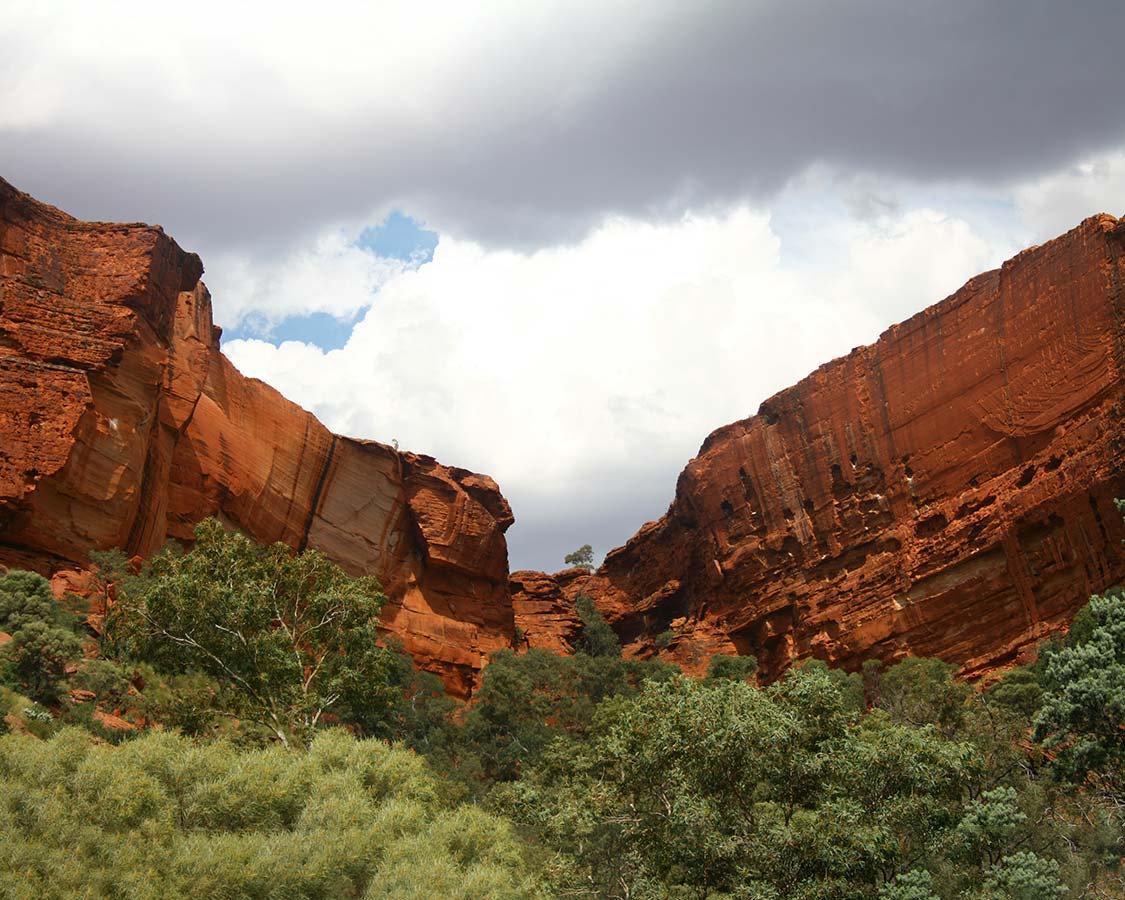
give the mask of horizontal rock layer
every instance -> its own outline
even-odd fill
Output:
[[[1092,593],[1125,579],[1122,521],[1112,499],[1125,495],[1122,368],[1125,361],[1125,223],[1105,214],[972,280],[956,293],[764,402],[756,416],[714,431],[680,476],[672,505],[664,518],[646,525],[588,578],[556,580],[523,572],[513,586],[518,625],[531,643],[558,641],[563,614],[579,591],[591,595],[633,654],[651,654],[658,634],[668,656],[697,671],[714,652],[755,653],[767,678],[798,658],[816,657],[853,669],[869,658],[895,659],[906,654],[943,657],[973,676],[1014,660],[1050,632],[1061,628]]]
[[[171,538],[189,540],[196,521],[214,514],[260,541],[320,548],[352,574],[376,573],[390,598],[383,621],[424,667],[441,675],[453,693],[468,696],[489,653],[514,642],[513,612],[508,594],[505,531],[514,519],[492,479],[377,443],[335,436],[307,412],[261,382],[243,377],[221,353],[199,260],[155,227],[80,222],[15,190],[0,179],[0,564],[32,567],[45,573],[87,564],[89,551],[116,547],[146,557]]]

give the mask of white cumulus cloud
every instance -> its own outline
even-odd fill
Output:
[[[611,218],[579,243],[531,252],[488,249],[470,241],[442,237],[430,264],[388,275],[377,258],[364,284],[379,283],[369,308],[343,348],[327,352],[301,342],[230,341],[223,348],[244,373],[262,378],[317,414],[335,431],[386,440],[494,475],[513,504],[518,521],[510,534],[514,564],[556,568],[572,543],[594,542],[602,552],[624,541],[645,519],[659,515],[672,497],[676,474],[711,429],[755,412],[759,402],[829,359],[877,336],[881,328],[948,294],[974,273],[998,262],[1002,256],[961,220],[919,209],[874,224],[825,223],[824,240],[842,264],[831,274],[782,264],[781,241],[766,214],[740,206],[719,214],[689,214],[666,224]],[[302,267],[320,259],[331,282],[332,256],[303,255]]]
[[[223,326],[239,326],[249,321],[252,327],[267,329],[286,318],[321,312],[345,321],[369,306],[374,292],[410,267],[400,260],[379,256],[368,248],[358,246],[344,228],[333,228],[322,231],[306,246],[298,247],[291,254],[262,259],[238,254],[220,254],[214,261],[213,268],[219,278],[210,280],[210,288],[223,299],[219,312]]]
[[[1021,184],[1015,191],[1015,201],[1020,214],[1034,229],[1039,239],[1047,239],[1076,225],[1083,219],[1100,211],[1119,216],[1125,215],[1125,149],[1115,152],[1093,157]]]

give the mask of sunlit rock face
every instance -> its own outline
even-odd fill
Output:
[[[1125,225],[1105,214],[970,281],[962,290],[766,401],[756,416],[714,431],[681,475],[668,514],[645,526],[594,573],[508,573],[504,532],[514,519],[493,480],[379,443],[334,436],[312,416],[257,380],[245,378],[222,356],[199,260],[153,226],[80,222],[0,182],[0,564],[31,567],[76,585],[91,550],[118,547],[145,557],[172,538],[187,541],[198,519],[212,514],[259,540],[321,549],[350,572],[377,574],[391,599],[383,620],[424,668],[440,674],[453,694],[469,696],[490,653],[505,646],[571,652],[582,629],[573,602],[580,591],[593,597],[632,655],[661,654],[699,672],[714,652],[755,653],[767,678],[807,656],[854,668],[866,659],[936,654],[975,676],[1016,660],[1045,635],[1064,626],[1089,594],[1125,579],[1124,530],[1112,498],[1125,495],[1122,365],[1125,358]]]
[[[649,655],[659,634],[662,654],[698,672],[713,652],[755,653],[767,678],[799,658],[815,657],[853,669],[869,658],[895,659],[907,654],[943,657],[974,676],[1011,662],[1068,621],[1090,594],[1125,579],[1122,521],[1112,499],[1125,495],[1122,367],[1125,360],[1125,223],[1104,214],[971,280],[961,290],[764,402],[756,416],[715,430],[681,474],[668,514],[643,528],[589,577],[537,580],[522,572],[514,592],[517,610],[551,609],[541,627],[534,616],[519,616],[527,641],[554,640],[560,609],[582,591],[592,596],[633,654]]]
[[[26,566],[48,573],[87,565],[89,551],[116,547],[146,557],[170,539],[190,540],[195,522],[212,515],[264,542],[319,548],[350,572],[377,574],[390,599],[383,621],[425,669],[439,673],[453,694],[468,696],[489,653],[512,644],[514,631],[504,532],[514,518],[493,479],[381,444],[332,435],[316,418],[261,382],[243,377],[222,354],[199,258],[184,251],[158,227],[80,222],[0,182],[0,564]]]

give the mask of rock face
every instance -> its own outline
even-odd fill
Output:
[[[505,530],[513,521],[511,510],[492,479],[377,443],[335,436],[313,416],[259,381],[243,377],[221,353],[200,261],[155,227],[81,222],[36,201],[0,179],[0,564],[31,567],[46,574],[87,564],[90,550],[118,547],[145,557],[170,538],[190,539],[195,522],[214,514],[260,541],[320,548],[351,573],[376,573],[391,600],[383,620],[423,667],[440,674],[453,694],[468,696],[489,653],[512,644],[515,626],[508,592]]]
[[[868,658],[894,659],[906,654],[945,657],[971,676],[1012,661],[1048,633],[1062,627],[1091,594],[1125,578],[1122,520],[1112,500],[1125,495],[1122,374],[1125,358],[1125,222],[1103,215],[972,280],[956,293],[764,402],[756,416],[714,431],[680,476],[672,506],[663,518],[644,527],[593,575],[564,583],[522,574],[513,591],[518,623],[531,642],[553,639],[560,613],[580,590],[592,596],[633,654],[651,654],[655,636],[673,631],[666,655],[697,671],[714,652],[755,653],[767,678],[798,658],[815,656],[852,669]],[[523,611],[550,609],[542,627]]]
[[[969,676],[1012,661],[1046,634],[1065,625],[1087,596],[1125,578],[1124,529],[1112,498],[1124,495],[1125,224],[1103,215],[974,279],[953,295],[763,403],[758,415],[715,431],[681,474],[669,512],[610,555],[598,572],[508,573],[505,532],[513,515],[492,479],[370,441],[339,437],[265,384],[241,376],[221,354],[200,262],[155,227],[80,222],[0,182],[0,564],[34,568],[64,584],[79,584],[90,550],[116,547],[147,556],[171,537],[187,541],[197,520],[213,514],[261,541],[320,548],[350,572],[378,574],[390,598],[384,625],[458,696],[469,695],[490,652],[510,645],[571,652],[582,629],[573,602],[580,591],[592,596],[633,655],[661,652],[697,672],[714,652],[755,653],[767,678],[798,658],[814,656],[848,667],[911,653],[955,660]]]
[[[551,575],[540,572],[523,570],[512,573],[509,579],[518,645],[522,649],[542,649],[562,655],[573,654],[583,626],[575,608],[574,599],[578,592],[577,587],[572,591],[568,589],[573,585],[584,583],[587,572],[581,569],[571,569]]]

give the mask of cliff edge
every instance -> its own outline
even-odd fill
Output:
[[[333,435],[317,419],[262,382],[242,376],[222,354],[199,258],[184,251],[157,226],[81,222],[16,190],[0,178],[0,564],[33,568],[46,574],[87,565],[89,551],[116,547],[146,557],[170,539],[189,540],[196,521],[213,515],[262,542],[282,541],[296,548],[317,547],[350,572],[376,574],[390,599],[383,622],[423,667],[440,675],[453,694],[469,695],[490,652],[512,644],[514,630],[504,533],[514,517],[493,479],[378,443]]]
[[[512,583],[518,625],[530,646],[570,645],[578,629],[571,602],[579,592],[590,594],[633,655],[661,654],[699,672],[713,653],[754,653],[768,679],[799,658],[815,657],[852,669],[871,658],[896,659],[908,654],[946,658],[971,676],[1014,661],[1045,636],[1064,627],[1090,594],[1125,580],[1122,520],[1112,500],[1125,495],[1122,371],[1125,363],[1125,222],[1100,214],[1047,244],[1024,251],[997,270],[978,275],[953,295],[887,331],[875,342],[834,361],[763,403],[757,415],[716,430],[682,472],[668,514],[643,528],[591,575],[515,573]]]

